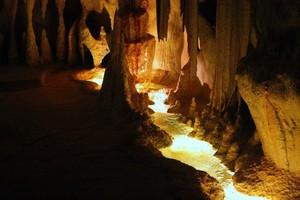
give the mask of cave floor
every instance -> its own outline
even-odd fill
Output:
[[[176,161],[152,154],[151,151],[130,142],[130,124],[117,124],[109,119],[106,112],[101,107],[95,95],[89,95],[83,92],[80,85],[70,80],[70,76],[75,70],[53,70],[43,74],[43,83],[39,86],[35,84],[29,84],[25,87],[18,87],[18,82],[14,82],[12,87],[0,87],[0,199],[202,199],[202,194],[199,188],[194,169]]]

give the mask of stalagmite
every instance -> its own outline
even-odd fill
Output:
[[[36,0],[26,0],[26,7],[28,19],[27,31],[26,34],[26,64],[30,66],[35,66],[39,64],[40,62],[39,57],[39,53],[35,38],[35,34],[33,29],[32,18],[32,13],[35,1]]]
[[[73,24],[69,32],[68,39],[68,54],[67,63],[70,65],[74,65],[78,63],[79,59],[79,55],[78,46],[79,48],[78,41],[78,29],[77,31],[78,24],[78,20],[76,20]]]
[[[41,63],[43,64],[45,63],[49,63],[53,61],[53,59],[51,50],[50,46],[46,33],[45,28],[42,33],[41,46]]]
[[[65,0],[56,0],[56,4],[58,9],[59,17],[59,21],[57,37],[56,48],[57,52],[56,53],[56,57],[58,62],[62,62],[66,60],[66,36],[65,26],[64,22],[63,13],[65,6]]]
[[[53,61],[53,59],[51,49],[47,35],[45,29],[42,32],[41,42],[40,46],[41,52],[41,63],[49,63]],[[42,0],[42,4],[41,8],[42,12],[42,18],[45,19],[47,6],[48,2],[48,0]]]
[[[19,58],[19,53],[18,53],[16,40],[14,27],[16,15],[17,10],[18,6],[18,0],[13,0],[12,7],[11,16],[11,20],[10,43],[8,56],[9,64],[16,64],[18,62]]]
[[[100,94],[100,98],[102,102],[106,108],[111,109],[111,115],[113,118],[130,120],[134,115],[133,109],[137,113],[147,113],[148,107],[147,97],[143,94],[139,94],[136,90],[133,77],[129,71],[126,59],[125,52],[124,36],[122,31],[123,21],[120,17],[117,18],[114,26],[113,37],[116,39],[112,41],[111,58],[105,73],[104,80]]]

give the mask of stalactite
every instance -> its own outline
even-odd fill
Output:
[[[14,27],[16,16],[16,14],[18,6],[18,0],[13,0],[13,4],[11,14],[11,20],[10,43],[8,57],[9,64],[16,64],[19,60],[19,54],[17,48],[17,44],[16,40]]]
[[[35,66],[39,64],[40,63],[39,58],[39,53],[35,38],[35,34],[33,29],[32,18],[32,13],[35,2],[35,0],[26,0],[26,7],[28,19],[28,23],[26,35],[26,64],[30,66]]]
[[[250,1],[248,0],[236,1],[238,0],[226,0],[222,1],[218,1],[217,10],[217,15],[216,34],[217,44],[216,65],[215,72],[214,85],[212,97],[212,107],[220,111],[224,111],[229,105],[234,94],[236,90],[236,86],[235,75],[238,61],[244,56],[246,55],[250,32]]]
[[[163,40],[167,39],[168,29],[168,25],[170,10],[170,0],[156,0],[157,21],[157,26],[158,38],[159,40]]]
[[[205,83],[209,85],[210,89],[212,89],[216,63],[216,42],[215,31],[209,23],[200,12],[198,15],[198,35],[200,39],[200,46],[201,50],[198,54],[198,64],[197,75],[200,79],[203,85],[204,82]]]
[[[190,72],[190,76],[192,80],[197,78],[196,76],[197,68],[197,64],[198,44],[198,21],[197,23],[198,17],[198,0],[189,0],[187,4],[188,4],[188,11],[186,11],[188,16],[187,15],[187,20],[188,20],[186,25],[187,29],[188,37],[188,50],[190,58],[190,60],[189,58],[191,70]]]
[[[157,22],[157,18],[156,1],[149,1],[149,5],[147,10],[149,13],[149,28],[148,30],[151,35],[155,36],[156,40],[155,53],[153,67],[153,77],[157,76],[155,75],[161,76],[162,73],[166,73],[164,79],[168,81],[172,85],[176,84],[177,81],[180,74],[181,66],[181,62],[180,57],[182,50],[183,45],[182,18],[180,14],[180,2],[177,0],[170,0],[170,5],[172,5],[170,10],[168,24],[168,36],[167,40],[159,40],[158,37],[157,26],[158,26]]]
[[[66,60],[66,43],[65,26],[64,22],[63,13],[65,6],[65,0],[56,0],[56,4],[58,9],[59,17],[59,21],[57,37],[56,48],[56,57],[58,62],[62,62]]]
[[[191,66],[191,71],[190,73],[191,79],[195,79],[197,74],[196,75],[197,69],[197,64],[198,44],[198,1],[196,0],[192,0],[186,1],[180,0],[181,6],[181,12],[183,16],[183,26],[186,28],[187,32],[189,61]]]

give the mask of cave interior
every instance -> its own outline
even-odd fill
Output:
[[[184,200],[209,199],[300,199],[300,1],[285,0],[64,0],[0,0],[0,199],[180,199]],[[232,196],[230,189],[246,196]],[[205,167],[198,168],[194,163],[199,163]],[[215,168],[213,173],[208,168]]]

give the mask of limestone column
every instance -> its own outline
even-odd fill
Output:
[[[35,0],[26,0],[26,7],[28,19],[27,21],[28,21],[26,36],[26,57],[25,61],[27,65],[31,66],[35,66],[39,64],[39,53],[35,38],[35,35],[32,22],[32,13],[35,2]]]
[[[49,63],[53,61],[53,59],[51,49],[47,35],[45,29],[42,32],[41,45],[40,50],[41,48],[41,62],[44,63]],[[48,1],[49,0],[42,0],[42,18],[45,19],[46,12]]]
[[[14,29],[16,14],[18,6],[18,0],[13,0],[12,7],[12,12],[11,14],[12,18],[11,25],[10,44],[9,48],[8,57],[9,64],[16,64],[18,62],[19,58],[19,54],[17,49],[17,45],[15,37],[15,31]]]
[[[62,62],[66,60],[66,35],[65,26],[64,22],[63,13],[65,6],[65,0],[56,0],[56,3],[58,11],[59,17],[59,21],[57,37],[56,47],[57,51],[56,54],[57,60],[58,62]]]

